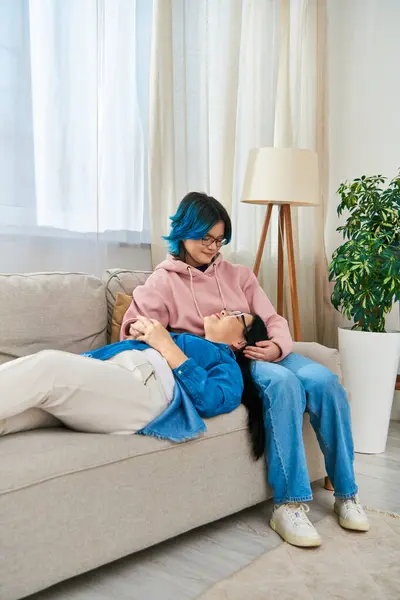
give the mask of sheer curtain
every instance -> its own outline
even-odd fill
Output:
[[[226,0],[156,0],[154,8],[154,27],[150,92],[151,115],[150,132],[150,188],[153,262],[156,263],[165,256],[165,247],[159,237],[168,230],[168,219],[183,195],[190,190],[204,190],[215,196],[233,213],[235,232],[235,251],[250,264],[254,255],[253,250],[262,212],[251,207],[239,207],[237,202],[249,147],[273,144],[277,48],[277,37],[279,33],[279,0],[245,0],[241,2]],[[242,227],[238,228],[239,219],[244,219]]]
[[[122,244],[149,243],[149,225],[147,171],[148,89],[152,16],[152,1],[146,0],[0,0],[0,244],[6,244],[8,256],[2,251],[0,270],[30,270],[30,265],[49,263],[43,260],[44,248],[51,249],[53,267],[68,268],[79,264],[81,270],[92,268],[95,261],[100,271],[107,254]],[[30,259],[24,267],[22,255]]]
[[[252,267],[266,208],[239,204],[249,148],[263,146],[295,146],[317,150],[322,144],[318,76],[323,57],[316,48],[324,49],[320,38],[318,7],[324,4],[315,0],[244,0],[238,3],[227,0],[156,0],[154,11],[155,22],[152,53],[151,104],[152,124],[150,134],[150,198],[152,209],[152,247],[154,264],[165,256],[165,248],[159,237],[168,230],[168,218],[183,195],[190,190],[204,190],[220,199],[233,216],[234,236],[226,256],[232,260]],[[320,298],[320,290],[325,286],[327,261],[323,242],[324,209],[300,209],[293,215],[302,333],[304,340],[322,338],[329,307]],[[272,301],[276,303],[277,221],[275,217],[265,252],[260,280]],[[290,316],[288,302],[285,311]]]
[[[327,104],[326,99],[327,65],[326,33],[327,21],[325,0],[282,0],[281,40],[275,122],[275,145],[308,148],[318,153],[320,176],[320,205],[315,208],[302,208],[292,209],[297,274],[302,335],[304,340],[315,340],[330,346],[336,343],[336,329],[335,312],[330,301],[330,286],[328,282],[328,257],[324,236],[329,198],[327,191],[328,181],[328,158],[326,132]],[[285,280],[286,296],[286,313],[290,315],[289,282]]]

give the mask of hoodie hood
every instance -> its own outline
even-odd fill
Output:
[[[169,254],[165,260],[157,266],[155,270],[164,270],[177,273],[181,276],[188,277],[190,280],[190,289],[192,297],[197,313],[202,320],[205,316],[201,313],[195,292],[194,279],[205,277],[207,278],[211,277],[215,278],[222,305],[221,310],[226,309],[226,304],[218,274],[218,270],[219,266],[224,260],[221,254],[217,255],[205,271],[202,271],[185,263],[185,262],[175,258]]]

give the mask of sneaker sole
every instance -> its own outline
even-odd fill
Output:
[[[291,545],[298,547],[320,547],[322,542],[320,538],[311,538],[313,537],[305,538],[300,538],[297,536],[293,536],[289,534],[285,534],[285,535],[278,530],[274,521],[270,520],[270,525],[271,527],[283,540]]]
[[[342,528],[353,531],[368,532],[370,528],[370,524],[368,523],[364,524],[349,520],[350,519],[345,519],[341,517],[338,509],[335,504],[334,511],[338,517],[339,523]]]

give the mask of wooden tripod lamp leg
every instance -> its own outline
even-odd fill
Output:
[[[278,259],[277,282],[277,313],[281,316],[283,316],[283,311],[284,281],[283,274],[284,258],[283,254],[284,234],[284,213],[282,205],[279,208],[278,239]]]
[[[327,475],[324,480],[324,488],[329,491],[333,491],[332,492],[334,491],[333,485]]]
[[[264,249],[267,234],[271,218],[272,210],[272,204],[268,204],[263,227],[255,261],[253,272],[258,278],[259,271]]]
[[[291,296],[293,320],[293,330],[294,334],[293,339],[296,341],[301,341],[300,326],[297,285],[296,276],[293,237],[292,225],[290,205],[286,204],[281,207],[284,212],[287,246],[289,279]]]

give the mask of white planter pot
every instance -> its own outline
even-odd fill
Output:
[[[339,347],[344,385],[349,396],[355,452],[377,454],[385,451],[400,353],[400,332],[386,333],[375,333],[356,331],[339,327]]]

